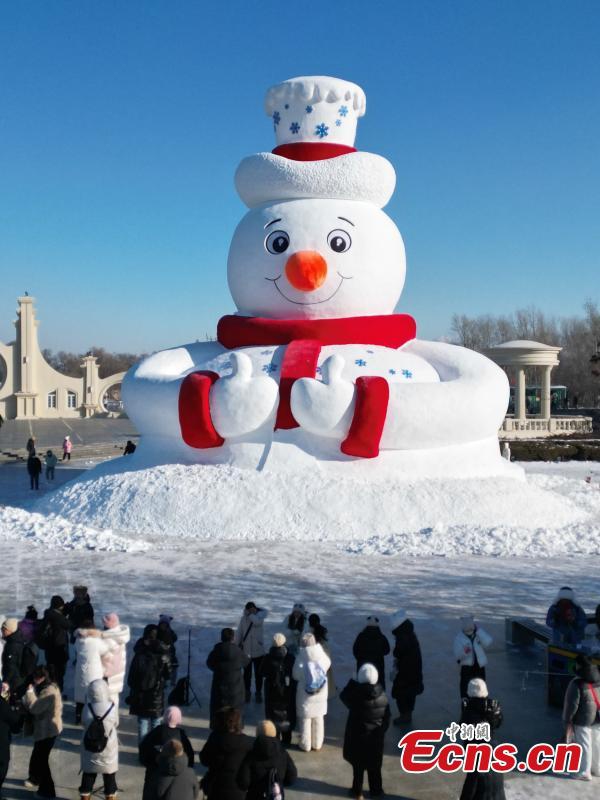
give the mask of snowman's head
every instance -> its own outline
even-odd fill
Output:
[[[405,277],[405,251],[400,233],[390,218],[373,203],[353,200],[312,198],[287,200],[254,208],[242,219],[233,236],[228,259],[228,279],[230,291],[241,315],[294,319],[346,317],[392,313],[400,297]]]

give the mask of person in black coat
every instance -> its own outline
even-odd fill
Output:
[[[501,726],[503,719],[501,707],[497,701],[488,697],[487,685],[483,679],[475,678],[469,682],[467,690],[467,697],[462,699],[462,706],[461,723],[477,726],[482,723],[488,723],[490,727],[491,741],[493,741],[495,731]],[[503,774],[491,771],[467,773],[459,800],[505,800],[504,783]]]
[[[240,788],[246,790],[246,800],[261,800],[264,795],[272,769],[276,770],[276,779],[280,786],[288,786],[294,783],[297,777],[297,769],[291,757],[277,738],[277,731],[274,723],[269,720],[265,720],[257,725],[257,736],[254,742],[252,749],[245,758],[240,768],[237,779]]]
[[[63,612],[69,621],[72,634],[79,628],[84,627],[87,622],[87,627],[94,627],[94,610],[90,600],[87,587],[82,585],[73,586],[73,599],[66,604]],[[73,635],[70,642],[75,643]]]
[[[399,611],[392,616],[392,630],[395,640],[395,644],[393,652],[394,660],[394,677],[391,695],[396,700],[399,716],[394,721],[395,725],[410,724],[417,696],[423,692],[422,660],[419,642],[415,633],[413,624],[407,617],[405,612]]]
[[[39,490],[39,476],[42,470],[42,464],[40,459],[36,456],[35,452],[29,456],[27,462],[27,469],[30,479],[30,486],[31,490]]]
[[[24,674],[24,656],[25,640],[23,634],[18,628],[18,620],[15,618],[8,618],[2,624],[1,633],[5,643],[2,651],[1,662],[1,678],[4,683],[8,684],[11,694],[15,694],[22,685],[27,675]]]
[[[138,716],[138,741],[141,742],[149,731],[159,725],[164,712],[164,696],[165,682],[169,675],[170,656],[168,647],[157,639],[157,625],[147,625],[144,630],[143,637],[134,645],[134,657],[131,663],[128,676],[129,695],[126,701],[130,707],[130,714]]]
[[[250,658],[234,643],[235,631],[231,628],[224,628],[221,632],[221,642],[215,645],[208,657],[206,662],[207,666],[213,673],[210,701],[210,707],[211,727],[217,711],[226,707],[242,709],[245,702],[245,689],[243,677],[243,671],[250,662]]]
[[[21,717],[19,713],[9,704],[9,690],[7,684],[3,684],[0,693],[0,796],[2,791],[2,787],[8,771],[10,760],[10,748],[12,733],[16,733],[20,725]]]
[[[378,673],[373,664],[362,664],[358,672],[358,680],[351,679],[339,696],[349,710],[344,739],[343,758],[352,765],[353,771],[352,796],[363,799],[362,790],[365,770],[368,776],[370,795],[374,797],[383,796],[382,777],[381,772],[385,733],[389,726],[390,714],[388,699],[382,687],[378,682]]]
[[[209,800],[246,800],[246,791],[240,788],[237,783],[237,775],[244,759],[253,747],[253,739],[243,733],[241,713],[238,708],[227,708],[215,713],[215,727],[200,753],[200,762],[209,769],[202,781],[202,787]]]
[[[188,760],[184,752],[182,743],[176,739],[172,739],[165,744],[158,758],[157,768],[147,789],[148,793],[148,800],[196,800],[199,794],[199,788],[198,781],[192,768],[188,766]]]
[[[175,740],[181,743],[189,767],[194,768],[194,751],[191,743],[185,731],[181,726],[182,720],[181,710],[175,706],[171,706],[166,709],[163,723],[154,728],[144,737],[139,746],[139,757],[142,764],[146,768],[143,791],[142,800],[148,800],[151,787],[155,781],[160,755],[167,742]]]
[[[56,595],[51,597],[50,608],[45,610],[43,618],[38,627],[38,644],[45,652],[46,664],[50,669],[52,677],[62,692],[64,687],[64,677],[69,657],[69,638],[70,624],[64,613],[65,603],[61,596]]]
[[[353,654],[357,663],[357,672],[363,664],[370,663],[374,665],[378,671],[380,684],[385,690],[385,656],[390,653],[390,645],[387,638],[381,631],[378,618],[370,615],[367,619],[367,625],[358,635],[355,640],[353,647]]]
[[[292,732],[295,725],[295,706],[296,686],[292,679],[292,673],[295,657],[286,649],[286,637],[281,633],[276,633],[273,638],[273,644],[268,653],[263,659],[261,666],[261,673],[264,679],[265,699],[265,717],[274,722],[284,744],[291,744]]]

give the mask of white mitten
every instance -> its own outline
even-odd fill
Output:
[[[231,353],[232,374],[216,381],[211,388],[209,398],[211,417],[216,431],[225,439],[243,435],[254,431],[263,425],[270,416],[274,417],[278,401],[278,384],[271,378],[266,376],[252,377],[252,360],[242,352]]]
[[[334,437],[344,437],[350,426],[354,409],[355,384],[341,377],[345,359],[338,355],[332,355],[323,364],[321,368],[323,381],[318,381],[311,378],[300,378],[293,383],[291,394],[291,404],[292,414],[301,427],[312,433]]]

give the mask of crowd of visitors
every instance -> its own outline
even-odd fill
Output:
[[[119,751],[119,710],[122,692],[130,714],[137,717],[139,761],[145,769],[142,800],[194,800],[202,791],[208,800],[276,800],[298,776],[291,752],[294,730],[299,751],[318,751],[323,747],[328,704],[338,693],[333,674],[328,632],[317,614],[309,614],[303,604],[296,603],[267,648],[263,626],[270,612],[252,601],[245,604],[237,629],[225,627],[205,662],[212,675],[210,698],[210,733],[198,759],[207,770],[199,784],[194,771],[196,754],[182,723],[182,711],[173,701],[177,675],[177,638],[170,615],[160,615],[156,623],[148,624],[132,647],[132,658],[127,670],[127,648],[132,634],[114,611],[97,618],[86,586],[76,585],[70,602],[55,594],[41,618],[31,604],[22,619],[8,618],[2,622],[0,721],[0,792],[9,767],[11,734],[20,732],[34,741],[24,786],[43,798],[57,797],[51,767],[51,753],[63,729],[63,700],[74,700],[74,724],[81,726],[80,800],[89,800],[99,779],[107,800],[115,800],[118,789]],[[390,724],[410,727],[417,698],[424,690],[421,650],[414,626],[403,609],[390,616],[392,644],[381,629],[378,616],[368,616],[352,647],[357,670],[338,695],[347,712],[342,754],[352,769],[351,797],[362,798],[365,774],[371,798],[383,796],[382,767],[385,739]],[[463,616],[454,643],[454,656],[460,668],[461,723],[478,729],[482,722],[487,724],[493,742],[504,717],[499,702],[487,695],[486,668],[491,637],[472,616]],[[566,692],[563,715],[566,738],[581,745],[583,757],[577,777],[588,780],[600,774],[600,672],[589,656],[578,654],[575,675]],[[569,587],[562,587],[546,621],[562,642],[579,636],[586,618]],[[493,772],[467,773],[460,799],[500,800],[504,797],[503,776]],[[243,733],[244,707],[252,701],[252,684],[255,702],[265,708],[254,738]],[[64,695],[65,672],[72,654],[74,658],[73,697]],[[389,691],[399,713],[393,720],[386,687],[386,656],[393,658]]]

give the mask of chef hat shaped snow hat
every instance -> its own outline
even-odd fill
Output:
[[[377,682],[379,677],[377,668],[372,663],[365,663],[359,668],[357,677],[359,683],[375,685]]]
[[[390,619],[390,623],[392,631],[393,631],[397,628],[404,622],[408,619],[408,613],[403,609],[399,609],[391,615]]]
[[[276,633],[273,637],[273,645],[276,647],[283,647],[286,643],[286,638],[284,634],[282,633]]]
[[[575,601],[575,594],[572,588],[567,586],[564,586],[559,589],[557,596],[556,601],[565,600],[569,600],[574,603]]]
[[[467,693],[468,697],[473,698],[488,698],[488,690],[486,682],[480,678],[474,678],[469,681],[467,689]]]
[[[273,123],[277,145],[272,153],[260,153],[245,158],[238,167],[235,177],[236,190],[249,209],[271,202],[293,199],[342,199],[369,202],[380,208],[387,204],[395,189],[395,171],[391,164],[379,155],[357,151],[354,146],[357,121],[366,111],[366,99],[363,90],[354,83],[328,76],[310,76],[290,79],[269,88],[265,101],[265,108]]]
[[[472,631],[475,627],[475,621],[473,615],[465,615],[460,617],[461,630],[465,633]]]

